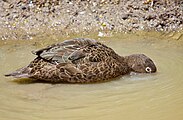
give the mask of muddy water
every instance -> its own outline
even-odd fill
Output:
[[[183,46],[182,48],[183,38],[176,40],[169,34],[170,38],[159,33],[140,33],[136,34],[126,34],[116,35],[112,37],[104,38],[98,38],[94,35],[85,37],[95,38],[113,48],[117,52],[122,55],[128,55],[134,53],[144,53],[153,59],[157,65],[158,71],[157,73],[148,75],[144,74],[129,75],[121,77],[109,82],[97,84],[58,84],[54,85],[46,83],[34,83],[28,79],[22,80],[14,80],[11,78],[6,78],[2,75],[16,69],[29,63],[30,60],[35,57],[29,52],[55,42],[62,41],[64,38],[54,39],[51,41],[44,39],[40,40],[20,41],[1,41],[0,46],[0,118],[4,120],[56,120],[101,120],[147,120],[183,120]],[[67,39],[72,38],[73,36],[66,38]]]

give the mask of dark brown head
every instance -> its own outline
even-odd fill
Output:
[[[155,70],[157,70],[155,65],[154,63],[150,58],[143,54],[133,54],[125,57],[125,61],[126,61],[131,70],[131,71],[141,73],[153,73],[157,71]]]

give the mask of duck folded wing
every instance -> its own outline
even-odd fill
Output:
[[[95,45],[97,42],[95,40],[84,38],[77,38],[75,39],[67,40],[61,43],[55,44],[52,45],[42,49],[35,51],[31,52],[34,54],[43,59],[51,62],[52,63],[65,63],[78,59],[82,58],[86,55],[82,52],[82,48],[83,49],[88,46]]]

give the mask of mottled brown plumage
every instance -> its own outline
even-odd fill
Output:
[[[55,44],[39,50],[32,53],[38,56],[29,64],[29,65],[14,72],[6,75],[7,76],[12,76],[20,78],[25,77],[37,79],[52,82],[57,82],[80,83],[88,83],[102,81],[117,77],[118,76],[127,74],[132,71],[136,72],[145,73],[149,73],[156,72],[156,67],[151,59],[146,56],[142,54],[136,54],[124,57],[117,54],[112,49],[101,43],[91,39],[83,38],[75,38],[77,39],[67,40],[61,43]]]

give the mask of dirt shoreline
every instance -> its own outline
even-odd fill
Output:
[[[170,31],[175,31],[182,30],[183,26],[183,0],[61,0],[0,0],[0,40],[17,39],[23,39],[27,40],[35,38],[38,36],[61,35],[75,34],[79,33],[88,34],[91,32],[98,32],[98,36],[110,36],[112,32],[123,32],[145,30]]]

